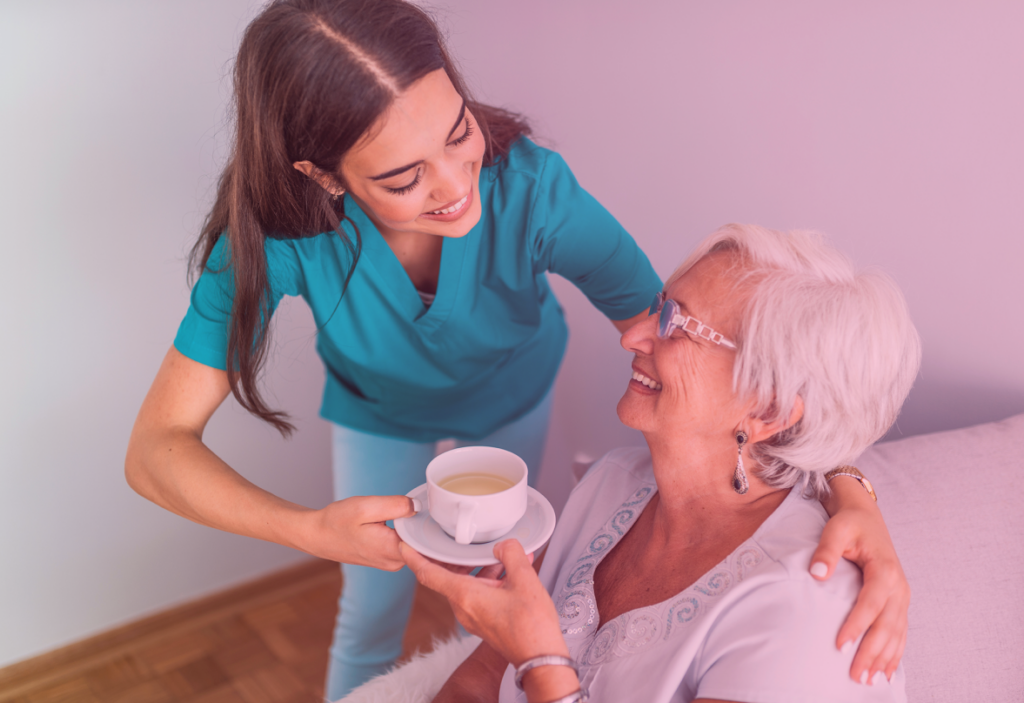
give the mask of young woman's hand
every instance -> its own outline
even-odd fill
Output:
[[[322,558],[343,563],[367,566],[389,571],[396,571],[406,565],[399,550],[400,541],[395,530],[385,525],[386,521],[415,515],[418,507],[412,499],[406,496],[395,495],[391,496],[357,496],[334,502],[322,509],[310,513],[306,534],[300,547],[309,553]]]
[[[825,580],[831,576],[840,558],[845,558],[862,568],[864,583],[856,603],[839,632],[836,641],[837,647],[849,646],[863,635],[850,670],[851,679],[862,682],[869,681],[880,671],[889,679],[895,671],[903,654],[907,636],[910,589],[882,516],[875,503],[856,480],[845,476],[836,476],[831,483],[834,493],[825,507],[833,516],[824,529],[820,543],[811,560],[811,574],[820,580]]]
[[[427,559],[405,544],[400,544],[401,556],[423,585],[444,595],[449,601],[458,620],[468,631],[481,637],[507,661],[517,666],[527,659],[546,654],[568,656],[568,650],[562,637],[558,616],[553,603],[518,541],[510,538],[494,546],[494,554],[502,563],[505,573],[504,579],[496,579],[501,567],[485,569],[479,577],[456,573]]]

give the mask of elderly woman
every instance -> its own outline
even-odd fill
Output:
[[[617,701],[756,701],[904,701],[902,669],[863,669],[862,685],[850,679],[853,647],[836,648],[836,634],[857,598],[862,575],[854,565],[841,561],[828,581],[815,580],[807,571],[827,517],[818,500],[829,491],[825,472],[851,461],[891,426],[917,373],[921,347],[900,291],[885,275],[856,273],[848,261],[814,235],[729,225],[707,239],[670,278],[647,318],[622,335],[622,345],[634,354],[632,379],[616,410],[624,424],[642,431],[648,447],[614,450],[594,465],[569,498],[537,577],[518,543],[509,539],[495,547],[507,575],[499,582],[493,569],[477,578],[448,572],[403,545],[403,555],[422,583],[447,595],[465,627],[485,641],[453,675],[437,700],[564,701]]]

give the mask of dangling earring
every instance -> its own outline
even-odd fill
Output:
[[[738,447],[738,458],[732,482],[734,490],[739,494],[744,494],[748,491],[749,487],[747,476],[743,465],[742,456],[743,449],[748,440],[748,436],[746,432],[742,430],[738,430],[736,434],[736,439]]]

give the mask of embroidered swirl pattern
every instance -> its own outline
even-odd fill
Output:
[[[638,653],[692,626],[709,610],[712,603],[730,590],[764,560],[764,553],[753,543],[746,543],[683,592],[659,604],[627,612],[595,629],[598,616],[593,587],[594,573],[600,561],[627,531],[653,493],[653,488],[648,486],[638,490],[622,504],[589,542],[585,551],[576,561],[555,602],[560,618],[562,631],[580,666],[590,668],[613,659]]]
[[[592,590],[578,589],[565,594],[564,599],[559,611],[563,635],[574,635],[582,632],[593,625],[596,617],[596,602],[592,595]]]

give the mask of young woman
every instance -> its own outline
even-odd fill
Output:
[[[551,388],[566,344],[567,328],[544,275],[551,270],[573,281],[621,332],[642,318],[661,285],[648,260],[614,218],[581,188],[560,156],[529,142],[526,122],[512,113],[473,101],[426,13],[400,0],[280,0],[267,6],[245,31],[235,66],[236,131],[234,149],[219,183],[217,198],[192,256],[200,275],[184,320],[137,418],[126,460],[126,478],[139,493],[177,514],[209,526],[280,543],[343,564],[344,591],[332,650],[327,695],[332,700],[390,665],[399,653],[415,580],[402,566],[396,535],[384,522],[418,510],[403,494],[418,484],[440,438],[503,447],[524,457],[535,479],[548,427]],[[202,444],[202,428],[230,392],[247,410],[288,434],[293,427],[261,397],[257,381],[266,356],[269,318],[283,295],[301,295],[312,309],[327,377],[321,414],[333,423],[335,502],[318,511],[292,504],[254,486]],[[822,546],[821,559],[831,565],[854,548],[867,576],[862,605],[847,624],[857,637],[883,612],[881,632],[902,634],[907,589],[879,514],[857,488],[840,492],[840,519]],[[890,638],[880,634],[865,645],[874,658]]]

